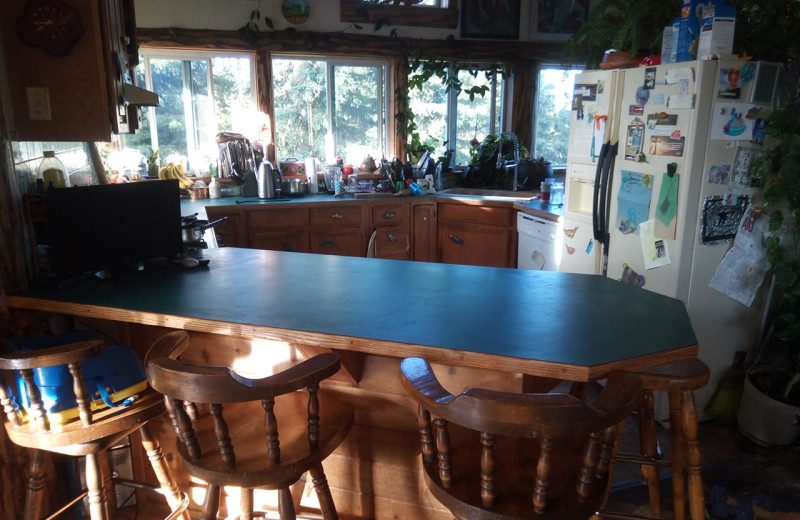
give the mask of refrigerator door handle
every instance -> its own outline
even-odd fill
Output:
[[[602,252],[602,257],[601,274],[607,277],[608,255],[610,247],[610,240],[609,217],[608,212],[610,203],[611,191],[611,184],[615,159],[618,148],[618,143],[614,143],[613,145],[609,145],[607,152],[607,159],[604,163],[601,182],[602,186],[601,190],[599,219],[601,223],[599,235],[599,240],[603,247]]]
[[[601,148],[597,165],[593,190],[593,207],[592,216],[593,236],[596,241],[601,241],[602,237],[602,229],[603,225],[599,218],[600,212],[600,207],[602,203],[601,196],[602,174],[604,165],[606,161],[609,143],[604,143]]]

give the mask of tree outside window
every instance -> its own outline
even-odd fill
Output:
[[[540,70],[536,98],[534,156],[543,157],[555,165],[566,165],[569,136],[570,115],[574,77],[582,70],[574,69],[567,70],[560,68],[544,68]]]

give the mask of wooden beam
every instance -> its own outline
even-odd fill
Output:
[[[358,0],[340,0],[340,22],[375,23],[381,21],[388,21],[393,27],[397,25],[455,29],[458,25],[458,16],[459,12],[454,1],[451,6],[445,9],[412,5],[411,6],[401,5],[367,4]]]

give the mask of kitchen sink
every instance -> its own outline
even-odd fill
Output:
[[[437,194],[459,196],[457,195],[480,197],[489,199],[512,200],[524,200],[528,201],[538,198],[538,193],[530,191],[523,191],[501,190],[488,188],[451,188],[438,191]]]

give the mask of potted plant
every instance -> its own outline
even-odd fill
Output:
[[[148,146],[147,166],[147,170],[148,176],[153,177],[157,177],[160,166],[160,148],[154,150]]]
[[[680,14],[681,4],[680,0],[673,0],[653,2],[652,0],[599,0],[591,10],[586,21],[565,44],[563,56],[567,62],[574,64],[582,63],[585,58],[586,68],[597,68],[603,59],[605,51],[612,49],[622,53],[628,53],[630,61],[652,54],[660,54],[661,43],[664,27],[672,24],[673,19]]]
[[[488,134],[475,150],[471,151],[472,158],[463,183],[468,187],[490,187],[502,189],[512,189],[513,175],[505,170],[497,168],[498,148],[501,148],[503,159],[508,160],[514,159],[514,153],[515,145],[519,147],[519,158],[528,158],[528,151],[513,134],[505,133],[499,137],[494,134]]]
[[[765,181],[763,190],[765,214],[769,216],[769,234],[765,240],[767,257],[773,269],[774,282],[780,297],[773,326],[774,331],[765,351],[770,362],[760,362],[748,369],[738,416],[739,429],[749,438],[762,444],[777,446],[789,444],[800,434],[800,81],[796,64],[789,61],[786,69],[789,88],[783,104],[772,113],[766,132],[777,140],[776,145],[768,150],[757,162],[758,172]]]

